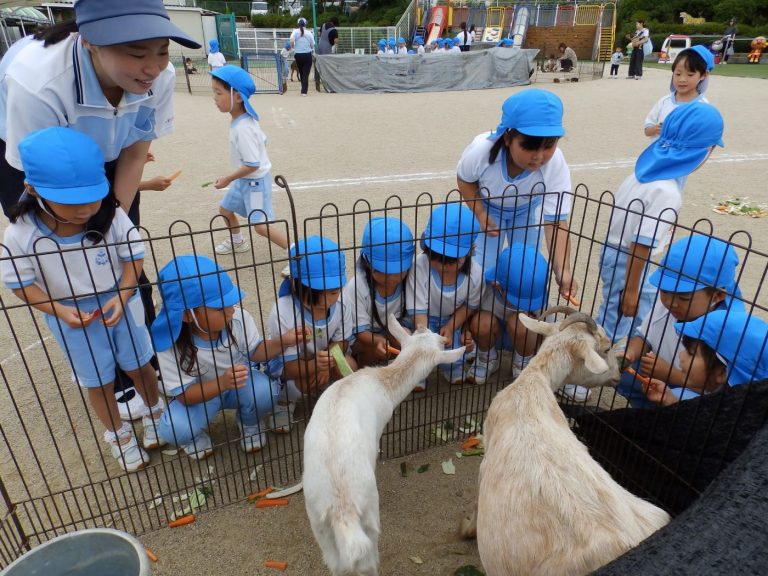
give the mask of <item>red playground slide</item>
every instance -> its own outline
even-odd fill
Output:
[[[426,44],[428,45],[434,40],[442,36],[443,31],[446,27],[448,20],[448,6],[438,6],[431,9],[430,17],[426,32]]]

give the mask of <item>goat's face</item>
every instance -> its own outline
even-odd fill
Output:
[[[595,334],[589,334],[581,330],[576,338],[569,341],[566,346],[569,350],[572,361],[572,369],[566,381],[570,383],[588,387],[614,386],[619,382],[620,374],[617,352],[613,348],[610,341],[602,327],[598,326]],[[567,331],[575,331],[580,329],[575,326]]]
[[[464,355],[465,347],[449,350],[445,350],[445,342],[442,336],[431,331],[425,327],[422,327],[410,334],[400,325],[394,315],[390,315],[388,319],[388,327],[390,332],[400,343],[402,351],[411,348],[417,348],[426,353],[431,353],[435,359],[435,364],[450,363],[456,362]]]

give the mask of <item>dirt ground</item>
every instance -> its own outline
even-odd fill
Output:
[[[259,112],[275,174],[284,174],[292,188],[299,220],[317,215],[328,201],[346,210],[362,197],[378,208],[394,193],[410,204],[423,192],[442,197],[455,186],[455,168],[462,151],[476,134],[496,128],[503,99],[522,88],[464,92],[352,95],[310,93],[308,98],[299,98],[298,83],[290,83],[287,95],[259,95],[251,101]],[[439,463],[455,454],[455,444],[397,460],[382,461],[379,467],[382,528],[380,546],[382,575],[450,574],[462,564],[480,564],[475,544],[460,542],[455,535],[458,519],[471,506],[479,458],[454,459],[456,476],[443,475]],[[216,574],[239,576],[275,573],[262,567],[265,559],[288,561],[287,574],[326,574],[308,525],[300,494],[285,508],[257,510],[243,502],[199,515],[197,523],[177,530],[163,529],[140,537],[160,558],[153,568],[154,575],[206,576]],[[668,89],[670,72],[649,69],[642,81],[610,80],[562,84],[539,83],[564,99],[566,134],[560,145],[572,169],[574,184],[585,183],[593,195],[617,188],[648,141],[641,132],[646,113]],[[768,253],[767,219],[759,220],[715,214],[710,210],[715,201],[735,194],[768,204],[765,185],[767,106],[754,106],[754,94],[765,92],[765,81],[739,78],[714,78],[706,96],[725,115],[725,144],[702,169],[688,179],[680,222],[691,225],[700,219],[711,219],[719,236],[726,238],[739,229],[750,232],[752,249]],[[167,232],[173,220],[184,219],[194,230],[207,229],[221,193],[202,185],[228,172],[227,117],[217,112],[210,98],[179,93],[175,97],[176,132],[152,145],[157,161],[146,168],[145,177],[184,171],[165,193],[145,192],[142,203],[142,224],[155,235]],[[7,382],[13,382],[15,371],[24,370],[12,351],[34,345],[39,338],[34,330],[14,323],[18,345],[5,330],[0,330],[0,358]],[[750,294],[758,294],[763,266],[752,266],[741,282]],[[288,199],[275,187],[274,204],[278,218],[288,217]],[[401,461],[406,461],[411,473],[405,478],[400,476]],[[159,264],[165,263],[171,254],[158,249]],[[267,257],[266,245],[262,241],[255,254]],[[429,471],[418,475],[416,467],[429,462]],[[4,291],[4,303],[14,297]]]

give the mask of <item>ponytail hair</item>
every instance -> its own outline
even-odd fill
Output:
[[[307,23],[306,19],[302,17],[298,19],[298,25],[300,30],[301,36],[304,36],[304,30]]]
[[[44,47],[57,44],[68,37],[69,35],[78,31],[76,20],[72,19],[60,22],[48,27],[43,28],[34,34],[34,39],[40,41],[44,41]]]

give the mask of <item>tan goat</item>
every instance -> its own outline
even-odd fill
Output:
[[[497,394],[490,407],[484,425],[485,456],[480,468],[479,497],[476,517],[462,525],[463,536],[470,536],[475,519],[478,546],[482,562],[488,576],[534,575],[577,575],[589,573],[635,546],[669,521],[668,513],[624,490],[590,455],[586,447],[572,433],[553,393],[567,381],[590,387],[615,385],[619,378],[617,362],[605,333],[588,315],[571,311],[572,315],[557,324],[535,321],[521,314],[520,319],[528,329],[546,337],[539,350],[516,381]]]

